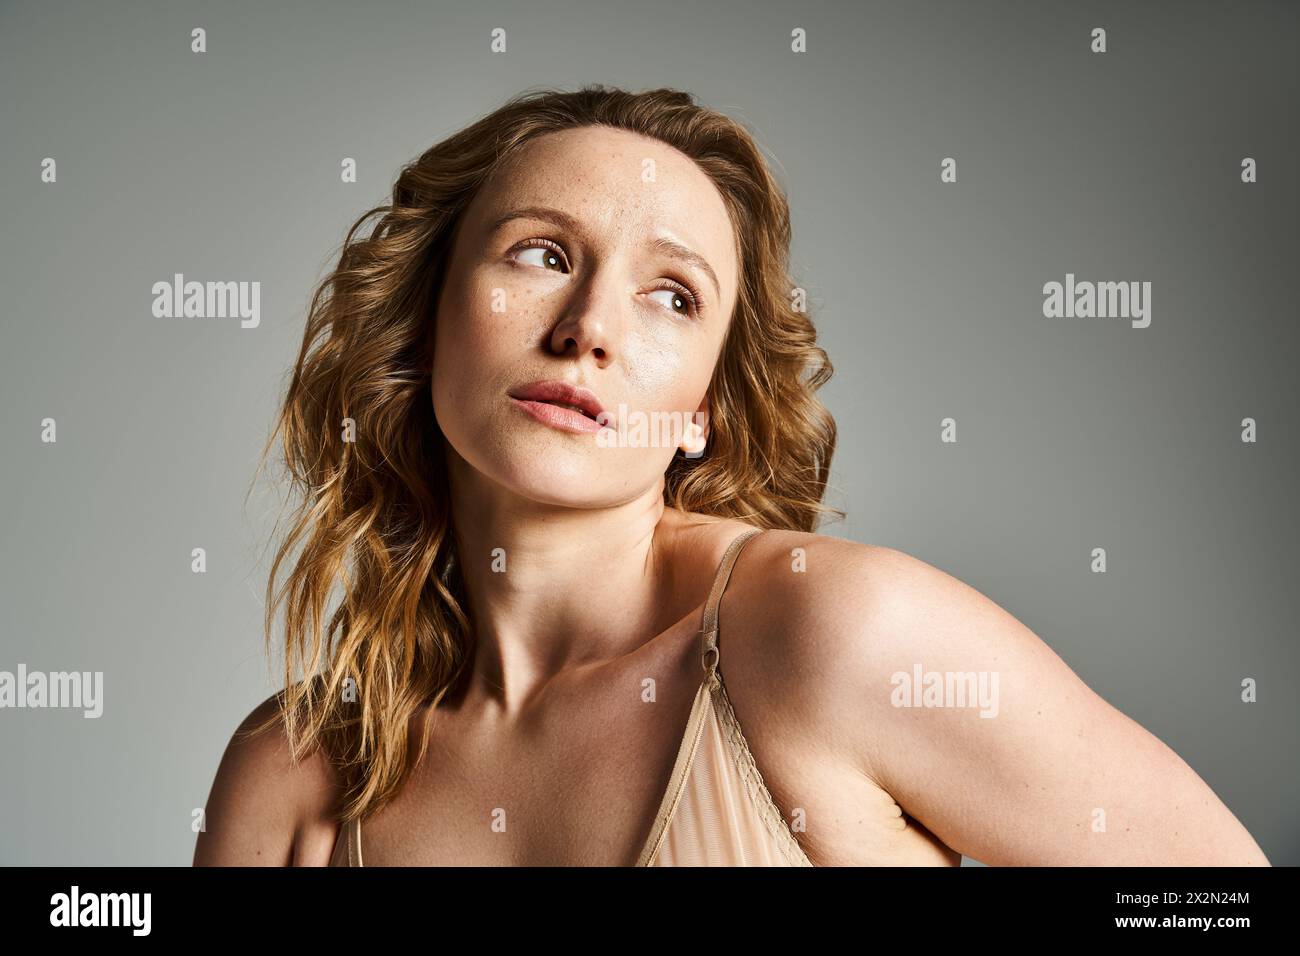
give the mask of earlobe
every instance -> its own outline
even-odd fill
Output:
[[[703,428],[692,420],[686,424],[680,447],[688,456],[701,453],[705,446],[707,439]]]
[[[679,446],[687,458],[695,458],[701,456],[707,444],[709,433],[708,413],[705,408],[695,413],[685,426],[682,440]]]

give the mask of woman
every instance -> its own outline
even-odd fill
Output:
[[[963,853],[989,864],[1268,864],[1253,839],[1201,779],[1168,747],[1092,693],[1038,637],[982,594],[903,552],[816,535],[836,427],[814,394],[832,372],[787,271],[788,205],[747,132],[679,92],[594,89],[526,94],[427,152],[399,175],[391,205],[372,210],[350,230],[338,267],[317,292],[279,424],[290,469],[306,496],[268,582],[267,638],[278,604],[286,603],[285,690],[257,708],[237,731],[218,768],[196,864],[957,865]],[[303,548],[283,589],[274,593],[275,573],[296,544]],[[327,623],[324,606],[336,581],[344,598]],[[357,230],[379,212],[372,235]]]

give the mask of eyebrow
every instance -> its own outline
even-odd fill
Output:
[[[508,223],[517,219],[531,219],[548,222],[573,232],[582,232],[582,226],[575,218],[560,210],[544,206],[529,206],[507,212],[493,221],[489,229],[491,235]],[[720,283],[713,269],[703,256],[678,242],[666,237],[659,237],[651,241],[650,245],[679,259],[705,273],[711,281],[719,298],[721,298]]]

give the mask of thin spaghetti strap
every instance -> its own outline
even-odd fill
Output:
[[[736,560],[745,543],[751,538],[761,533],[765,529],[753,528],[741,533],[730,543],[720,562],[704,611],[701,630],[702,642],[702,664],[711,685],[715,686],[720,683],[716,673],[720,657],[718,646],[718,611],[721,598],[727,585]]]
[[[361,817],[356,817],[352,822],[349,831],[350,842],[349,845],[349,851],[355,861],[352,865],[359,867],[364,867],[362,854],[361,841]]]

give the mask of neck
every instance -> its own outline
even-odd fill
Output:
[[[520,497],[472,468],[447,445],[447,460],[452,519],[475,637],[469,694],[482,695],[506,717],[514,717],[556,675],[571,668],[627,655],[675,622],[668,530],[679,514],[663,505],[663,480],[627,502],[603,507],[581,508],[547,504]]]

